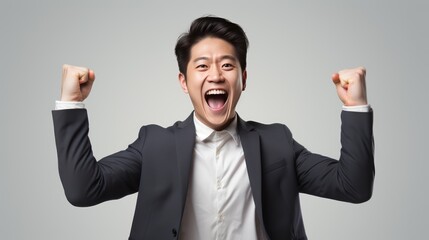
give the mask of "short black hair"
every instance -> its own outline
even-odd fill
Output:
[[[223,18],[212,16],[205,16],[194,20],[190,27],[189,32],[183,33],[179,38],[176,44],[175,51],[180,72],[186,75],[186,71],[188,63],[190,60],[190,52],[192,47],[201,40],[207,37],[215,37],[224,40],[234,46],[235,52],[243,72],[246,68],[247,49],[249,44],[246,34],[240,26]]]

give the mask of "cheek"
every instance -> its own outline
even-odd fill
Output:
[[[243,82],[242,78],[237,78],[233,84],[235,89],[233,90],[236,92],[241,92],[243,89]]]
[[[199,85],[188,85],[188,89],[189,93],[193,95],[194,99],[196,97],[201,97],[201,86]]]
[[[202,101],[201,88],[198,86],[193,85],[191,86],[188,85],[188,88],[189,94],[193,103],[198,105],[202,104]]]

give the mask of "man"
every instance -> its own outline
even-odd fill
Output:
[[[339,161],[309,152],[293,139],[288,127],[280,124],[265,125],[257,122],[245,122],[236,113],[235,108],[242,92],[245,88],[247,76],[246,67],[247,38],[240,26],[225,19],[214,17],[202,17],[193,22],[188,33],[183,34],[179,39],[175,49],[180,71],[178,78],[184,92],[189,94],[195,111],[184,121],[167,128],[152,125],[142,127],[137,140],[125,150],[106,157],[97,162],[93,156],[89,139],[87,114],[82,102],[89,94],[96,75],[93,71],[86,68],[64,65],[63,72],[61,101],[57,102],[57,109],[53,114],[60,175],[68,200],[75,206],[88,206],[138,192],[138,198],[132,227],[129,239],[307,239],[302,220],[298,192],[355,203],[367,201],[371,197],[374,174],[372,130],[372,111],[367,103],[365,84],[365,68],[359,68],[340,71],[332,76],[339,96],[344,105],[342,115],[341,156]]]

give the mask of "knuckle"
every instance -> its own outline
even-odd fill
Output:
[[[359,76],[358,77],[363,75],[363,72],[360,70],[359,70],[355,72],[355,75]]]
[[[69,70],[70,69],[70,65],[66,64],[63,64],[62,66],[62,70],[65,71]]]
[[[362,75],[364,75],[366,73],[366,69],[363,67],[359,67],[358,69],[358,73]]]

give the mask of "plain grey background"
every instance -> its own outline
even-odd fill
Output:
[[[126,239],[129,233],[136,199],[134,195],[88,208],[75,208],[66,201],[58,175],[51,112],[60,94],[61,65],[65,63],[93,68],[96,74],[96,81],[86,105],[89,112],[93,150],[98,158],[122,149],[135,139],[141,125],[151,123],[167,126],[188,116],[193,108],[187,96],[181,91],[177,79],[178,70],[173,50],[177,37],[188,28],[193,19],[208,14],[222,16],[240,24],[248,35],[250,42],[248,57],[248,83],[236,111],[244,118],[268,123],[278,122],[287,124],[299,141],[312,151],[335,157],[339,156],[340,103],[330,79],[331,73],[344,68],[366,66],[369,101],[375,111],[376,175],[373,198],[367,203],[356,205],[302,195],[304,221],[310,239],[426,239],[428,223],[427,151],[428,145],[428,81],[429,1],[201,1],[118,1],[114,4],[103,1],[0,1],[0,79],[1,83],[0,154],[0,239]]]

